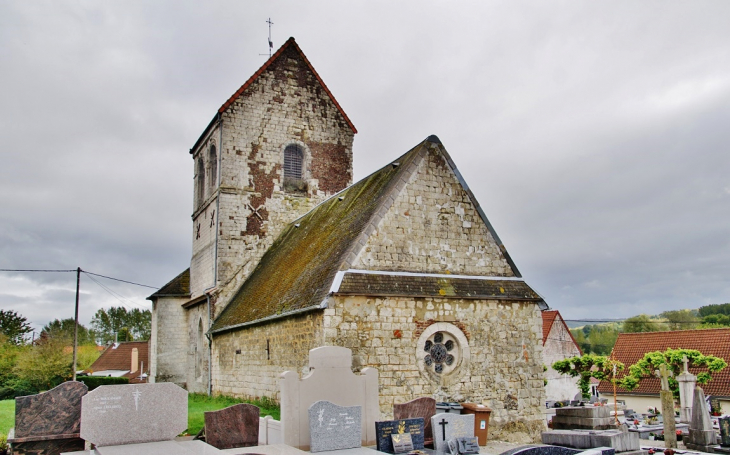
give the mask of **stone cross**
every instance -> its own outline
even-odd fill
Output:
[[[447,423],[445,419],[441,419],[443,420],[438,424],[442,426],[442,439],[445,440],[446,438],[446,425],[448,425],[448,421]]]
[[[668,381],[668,377],[673,376],[672,372],[667,369],[666,364],[660,364],[659,370],[655,370],[655,375],[661,379],[661,390],[668,391],[670,390]]]
[[[682,361],[684,365],[684,373],[689,373],[688,370],[688,359],[686,355],[684,355],[682,359]]]

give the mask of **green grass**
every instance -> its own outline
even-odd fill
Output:
[[[15,399],[9,400],[0,400],[0,435],[7,435],[10,429],[14,426],[15,408]]]
[[[235,398],[223,396],[216,396],[212,397],[202,394],[190,394],[188,401],[188,428],[187,433],[191,435],[197,434],[204,427],[204,412],[218,410],[240,403],[245,402],[255,405],[259,407],[261,417],[268,415],[272,416],[275,420],[280,420],[280,407],[267,398],[254,401],[246,401]]]
[[[204,424],[204,412],[218,410],[244,401],[236,398],[221,396],[211,397],[201,394],[190,394],[188,402],[188,428],[187,433],[193,435],[197,434],[202,428]],[[15,400],[2,400],[0,403],[0,435],[7,435],[9,429],[14,426],[15,406]],[[280,420],[280,409],[276,404],[265,398],[265,399],[248,402],[259,407],[261,416],[271,415],[276,420]]]

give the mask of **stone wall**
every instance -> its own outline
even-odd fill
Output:
[[[550,367],[553,362],[580,355],[580,351],[558,316],[555,319],[543,349],[544,364],[548,367],[544,377],[548,380],[546,387],[546,399],[555,401],[572,400],[580,391],[577,385],[577,378],[573,378],[568,375],[561,374]]]
[[[285,371],[308,372],[308,362],[309,350],[323,345],[322,325],[323,311],[318,311],[290,317],[266,324],[254,325],[241,330],[215,335],[213,347],[213,393],[249,398],[268,397],[279,401],[279,375]]]
[[[353,350],[355,368],[370,366],[378,369],[380,376],[380,401],[382,418],[392,418],[392,404],[430,395],[439,400],[474,402],[487,405],[493,410],[490,422],[490,437],[526,442],[539,439],[539,432],[545,428],[542,413],[545,399],[542,360],[540,311],[534,303],[496,301],[399,298],[395,299],[357,297],[337,297],[324,314],[325,344],[343,346]],[[455,355],[455,365],[444,365],[446,373],[440,375],[424,362],[425,343],[439,332],[444,333],[443,345],[451,338],[456,344],[450,352]]]
[[[188,338],[186,357],[186,368],[187,390],[192,393],[207,393],[209,381],[209,346],[207,337],[205,335],[209,329],[208,316],[208,308],[207,301],[203,300],[202,302],[186,310],[187,316],[186,331]]]
[[[440,154],[431,149],[427,156],[420,164],[377,227],[377,231],[370,237],[367,244],[353,264],[354,268],[373,270],[417,271],[421,272],[497,276],[514,276],[511,268],[503,257],[499,248],[454,173]]]
[[[150,370],[151,382],[172,382],[184,387],[186,385],[187,377],[185,360],[188,348],[187,318],[184,309],[180,306],[188,299],[171,297],[160,297],[153,303],[151,327],[150,350]]]

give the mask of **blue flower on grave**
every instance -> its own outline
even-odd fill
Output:
[[[431,339],[427,340],[424,346],[424,350],[428,353],[424,358],[425,365],[429,367],[433,367],[434,371],[439,374],[444,372],[444,365],[451,366],[456,358],[448,352],[453,350],[455,346],[453,340],[448,340],[443,344],[444,336],[442,332],[436,332]]]

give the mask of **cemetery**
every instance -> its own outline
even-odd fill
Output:
[[[188,392],[172,383],[104,385],[91,391],[81,382],[66,382],[47,392],[16,399],[16,426],[9,439],[12,454],[39,455],[215,454],[219,453],[242,454],[293,455],[308,453],[324,453],[331,455],[408,454],[415,455],[434,454],[465,455],[483,453],[488,441],[490,408],[474,403],[437,403],[433,397],[422,397],[393,406],[393,420],[382,420],[378,402],[378,371],[371,367],[354,374],[351,368],[352,353],[348,348],[328,346],[311,349],[309,373],[303,376],[291,371],[281,372],[281,421],[260,416],[259,408],[249,404],[237,404],[218,411],[205,412],[205,428],[196,436],[179,437],[187,428]],[[549,430],[542,433],[543,444],[528,444],[505,451],[502,455],[603,455],[648,453],[640,445],[641,431],[618,423],[609,406],[581,402],[577,405],[557,409]],[[692,390],[692,408],[682,416],[689,419],[687,450],[712,453],[730,452],[730,418],[723,419],[719,442],[712,425],[702,389],[697,387]],[[624,411],[624,421],[637,418],[631,409]]]

